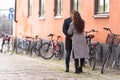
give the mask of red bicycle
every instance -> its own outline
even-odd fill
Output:
[[[45,59],[51,59],[54,55],[55,57],[55,58],[59,60],[60,59],[62,58],[64,51],[64,47],[63,42],[59,41],[61,37],[62,36],[57,36],[56,40],[52,38],[56,35],[54,34],[50,34],[47,36],[51,38],[50,39],[49,42],[46,42],[41,45],[40,52],[38,53],[41,53],[41,57]]]

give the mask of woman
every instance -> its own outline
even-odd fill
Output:
[[[85,23],[83,19],[81,17],[79,12],[78,11],[74,12],[74,13],[72,17],[72,21],[68,30],[68,34],[73,35],[72,40],[72,48],[73,56],[75,63],[75,73],[82,73],[83,71],[82,66],[83,68],[84,63],[84,59],[87,58],[88,58],[88,54],[86,42],[86,36],[84,34]]]

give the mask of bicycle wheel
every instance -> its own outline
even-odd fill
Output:
[[[118,70],[120,70],[120,52],[117,58],[116,67],[117,65]]]
[[[30,41],[26,41],[28,40],[24,41],[23,42],[23,47],[22,45],[23,53],[23,54],[27,54],[29,52],[30,46]]]
[[[58,45],[56,49],[55,58],[59,60],[63,57],[64,50],[64,46],[62,42],[58,42]]]
[[[39,50],[40,56],[44,59],[51,59],[54,55],[53,51],[52,53],[53,50],[53,46],[49,43],[43,43]]]
[[[8,46],[8,52],[12,52],[13,48],[13,45],[11,41],[10,42]]]
[[[108,66],[108,62],[110,57],[112,53],[111,49],[108,49],[106,53],[106,55],[101,69],[101,73],[102,75],[105,71],[105,70]]]
[[[96,65],[96,58],[97,50],[93,48],[92,48],[90,52],[90,56],[89,63],[92,70],[94,70]]]
[[[16,51],[17,45],[17,39],[16,37],[12,43],[12,49],[11,54],[12,54]]]
[[[16,50],[17,55],[18,54],[22,53],[23,49],[22,48],[23,45],[22,42],[20,42],[17,47]]]
[[[31,55],[30,53],[31,56],[34,55],[38,57],[39,57],[39,51],[35,48],[33,47],[31,50]]]
[[[7,53],[8,51],[8,44],[6,42],[3,46],[2,51],[3,53]]]

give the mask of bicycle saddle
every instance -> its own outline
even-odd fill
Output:
[[[62,36],[56,36],[60,38]]]
[[[40,36],[37,35],[34,37],[38,38]]]
[[[95,35],[91,34],[90,34],[85,38],[91,38],[91,39],[95,37]]]
[[[47,36],[54,36],[56,34],[50,34]]]

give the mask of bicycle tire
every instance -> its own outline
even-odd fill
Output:
[[[40,56],[44,59],[51,59],[54,55],[53,51],[52,53],[53,48],[51,44],[47,42],[45,43],[43,43],[40,48],[39,50]]]
[[[31,50],[31,55],[30,53],[31,56],[35,55],[35,56],[39,57],[39,51],[33,47]]]
[[[112,53],[111,52],[109,48],[106,53],[106,55],[101,69],[101,73],[102,75],[105,71],[105,69],[108,63],[110,57]]]
[[[117,59],[117,63],[116,64],[119,71],[120,69],[120,52]]]
[[[64,50],[64,46],[62,42],[58,42],[58,47],[55,54],[55,58],[59,60],[63,57]]]
[[[23,47],[22,50],[23,48],[23,53],[26,54],[28,54],[30,47],[30,41],[27,40],[23,42]]]
[[[12,55],[15,51],[17,47],[17,39],[16,37],[12,43],[12,49],[11,53]]]
[[[22,42],[19,42],[18,46],[16,48],[16,52],[17,54],[21,54],[23,51],[22,46]]]
[[[95,70],[96,62],[96,58],[97,50],[95,49],[91,49],[93,50],[89,52],[91,52],[89,63],[92,70]]]
[[[10,42],[8,46],[8,52],[12,52],[13,48],[13,45],[11,41]]]
[[[3,46],[2,51],[3,53],[7,53],[8,51],[8,44],[6,42]]]

